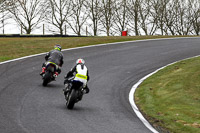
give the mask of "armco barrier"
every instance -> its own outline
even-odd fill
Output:
[[[88,36],[84,36],[70,35],[61,35],[57,34],[53,35],[28,35],[14,34],[0,34],[0,37],[86,37]]]

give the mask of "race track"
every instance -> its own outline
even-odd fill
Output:
[[[144,125],[135,114],[130,105],[128,98],[131,87],[140,79],[146,75],[163,66],[178,60],[198,55],[200,54],[200,38],[181,38],[177,39],[171,39],[144,41],[130,42],[77,49],[69,50],[63,52],[64,56],[64,64],[61,75],[57,78],[55,82],[51,82],[47,87],[43,87],[41,77],[38,75],[41,70],[41,66],[44,60],[44,55],[29,58],[2,64],[0,66],[0,133],[152,133]],[[81,57],[85,59],[91,79],[88,84],[91,91],[88,95],[84,95],[82,101],[76,104],[74,110],[68,110],[65,105],[65,99],[62,91],[64,76],[71,68],[74,64],[76,59]]]

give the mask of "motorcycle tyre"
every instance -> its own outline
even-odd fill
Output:
[[[49,71],[46,71],[44,76],[43,79],[43,86],[48,86],[46,85],[50,82],[51,74]]]
[[[77,95],[76,97],[77,93],[76,95],[76,90],[72,89],[71,94],[70,94],[66,103],[67,108],[69,109],[73,109],[74,105],[76,101]]]

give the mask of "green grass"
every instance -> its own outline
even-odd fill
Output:
[[[135,98],[136,103],[139,107],[141,111],[148,120],[156,127],[163,127],[163,131],[165,130],[176,133],[200,133],[200,57],[186,60],[167,67],[165,69],[161,70],[147,79],[136,89]]]
[[[77,47],[91,45],[106,43],[118,42],[125,41],[139,40],[146,39],[153,39],[158,38],[175,37],[173,36],[132,36],[122,37],[116,36],[118,37],[80,37],[54,38],[0,38],[0,62],[25,56],[35,54],[46,52],[51,50],[55,44],[61,44],[63,48],[63,49]],[[178,36],[176,37],[180,37],[182,36]]]

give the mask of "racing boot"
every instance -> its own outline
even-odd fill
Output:
[[[85,94],[89,93],[90,90],[89,89],[87,85],[86,84],[85,88],[81,88],[83,89],[81,90],[83,94]]]
[[[81,93],[77,99],[77,101],[75,102],[81,101],[83,96],[83,95],[89,93],[89,89],[86,85],[86,87],[81,89]]]
[[[55,72],[53,76],[56,78],[57,76],[58,78],[58,72]]]
[[[42,67],[42,72],[40,72],[41,77],[45,72],[46,68],[46,67]]]

